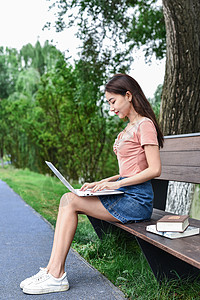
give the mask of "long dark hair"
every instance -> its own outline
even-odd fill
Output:
[[[124,74],[115,74],[106,85],[105,90],[106,91],[111,93],[118,94],[125,96],[127,91],[129,91],[132,95],[132,103],[135,110],[140,115],[148,118],[151,119],[154,124],[157,131],[157,136],[159,145],[162,149],[164,139],[152,108],[150,104],[144,94],[140,86],[135,79],[134,80],[131,76]]]

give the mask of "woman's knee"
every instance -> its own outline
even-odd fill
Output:
[[[76,201],[76,195],[70,192],[69,193],[65,193],[61,198],[60,200],[60,204],[59,207],[62,208],[68,207],[70,207],[68,206],[73,207]]]

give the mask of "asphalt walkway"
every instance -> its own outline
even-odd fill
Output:
[[[53,230],[49,223],[47,222],[29,206],[4,182],[0,180],[0,299],[3,300],[30,300],[34,299],[38,300],[43,299],[47,300],[54,299],[58,300],[62,299],[79,300],[88,300],[92,299],[97,300],[120,300],[125,299],[123,293],[119,290],[109,281],[90,265],[73,250],[70,250],[66,263],[67,274],[70,286],[69,290],[65,292],[55,293],[40,295],[27,295],[23,293],[19,286],[20,282],[24,279],[37,273],[40,267],[46,266],[50,255],[53,239]]]

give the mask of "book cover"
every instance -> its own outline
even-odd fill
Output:
[[[156,229],[156,225],[148,225],[146,228],[147,231],[164,237],[172,239],[179,238],[187,237],[189,236],[196,235],[200,233],[200,228],[191,226],[188,226],[186,230],[183,232],[167,232],[159,231]]]
[[[156,229],[159,231],[176,231],[183,232],[189,225],[189,216],[187,215],[166,215],[161,218],[161,219],[157,221],[156,225]]]

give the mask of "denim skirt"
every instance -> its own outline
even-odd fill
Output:
[[[119,190],[124,192],[124,194],[112,195],[105,195],[99,196],[100,201],[109,212],[113,216],[117,219],[122,223],[139,222],[145,220],[149,220],[151,217],[153,209],[153,191],[151,181],[148,181],[143,183],[135,185],[127,186],[119,188]],[[122,177],[117,180],[123,179]]]

